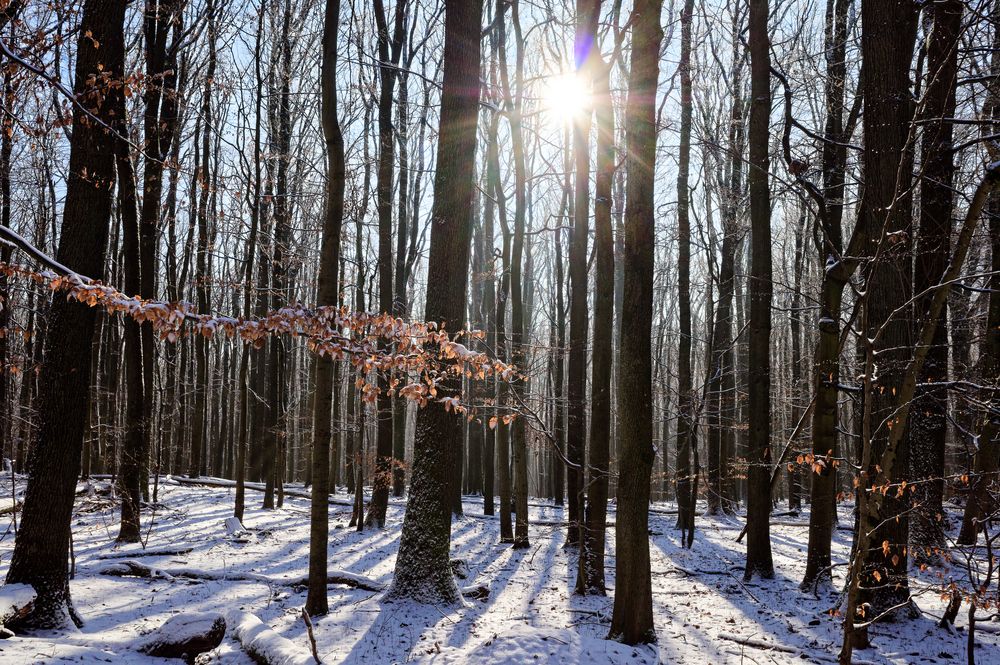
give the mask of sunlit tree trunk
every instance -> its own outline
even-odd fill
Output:
[[[586,351],[588,332],[587,297],[587,254],[590,206],[590,145],[591,111],[587,107],[575,115],[573,126],[573,149],[575,174],[573,227],[570,236],[569,256],[570,310],[567,391],[568,405],[567,442],[568,518],[567,545],[576,545],[579,539],[580,525],[584,519],[583,506],[586,426]],[[592,0],[576,0],[575,64],[579,73],[584,67],[596,43],[599,2]]]
[[[576,589],[578,593],[605,594],[605,556],[611,414],[611,379],[614,273],[614,253],[611,216],[612,184],[615,168],[615,130],[611,96],[609,67],[599,60],[593,64],[593,93],[597,130],[595,201],[595,274],[590,444],[588,462],[588,485],[584,526],[580,541],[581,549]]]

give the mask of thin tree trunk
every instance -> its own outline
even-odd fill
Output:
[[[392,122],[393,94],[404,36],[407,0],[396,0],[392,33],[390,37],[383,0],[374,0],[373,5],[377,25],[380,87],[378,110],[379,155],[377,185],[379,303],[380,312],[391,314],[395,311],[393,304],[392,224],[392,197],[395,136]],[[371,526],[384,527],[389,493],[393,478],[393,469],[403,461],[393,458],[393,433],[392,400],[388,393],[389,385],[387,378],[380,375],[376,417],[377,434],[376,443],[376,464],[372,496],[366,521]]]
[[[751,242],[749,361],[749,422],[747,500],[747,556],[744,579],[749,581],[756,573],[767,580],[774,576],[770,539],[769,517],[771,509],[770,480],[771,455],[770,360],[772,281],[770,217],[771,209],[768,180],[769,159],[770,67],[767,0],[749,0],[749,42],[751,66],[751,102],[749,135],[750,165],[748,180],[750,194]]]
[[[818,332],[814,355],[813,387],[815,404],[812,417],[812,451],[814,462],[810,472],[810,510],[806,573],[800,586],[804,590],[811,590],[821,576],[826,583],[831,581],[831,542],[836,519],[836,478],[832,460],[838,449],[838,391],[840,382],[841,324],[843,292],[858,263],[856,257],[868,250],[868,229],[862,224],[856,224],[846,257],[843,256],[842,223],[846,159],[845,132],[843,113],[846,67],[847,21],[851,0],[827,0],[825,45],[829,54],[825,87],[826,121],[822,158],[823,178],[823,207],[820,214],[824,229],[824,243],[819,260],[825,267],[820,288]]]
[[[140,508],[147,439],[143,377],[143,362],[139,323],[131,317],[125,317],[123,322],[125,343],[125,369],[127,396],[125,416],[125,433],[121,454],[121,479],[122,497],[120,529],[117,542],[138,542],[140,538]],[[140,294],[140,238],[137,208],[135,175],[128,144],[120,139],[115,141],[119,202],[118,210],[122,228],[124,269],[124,289],[128,295]],[[124,95],[115,95],[116,128],[123,136],[127,135],[127,121]]]
[[[583,521],[583,505],[586,426],[586,351],[588,330],[587,311],[587,253],[590,204],[590,157],[589,142],[591,123],[590,109],[582,109],[573,119],[573,146],[575,177],[574,198],[574,217],[569,250],[570,300],[570,319],[567,394],[568,400],[567,459],[569,463],[567,471],[569,503],[566,546],[577,546],[579,539],[580,527]],[[579,69],[590,54],[597,38],[598,4],[593,0],[577,0],[575,46]]]
[[[681,16],[680,76],[681,82],[681,117],[677,188],[678,258],[679,347],[677,376],[678,380],[677,456],[676,465],[678,517],[677,526],[682,532],[682,544],[691,547],[684,534],[693,529],[694,517],[694,506],[691,502],[691,450],[694,434],[691,353],[690,256],[690,199],[689,182],[691,139],[692,107],[691,55],[692,47],[691,38],[694,0],[685,0]]]
[[[340,0],[328,0],[325,9],[321,78],[323,131],[327,149],[328,169],[327,197],[318,280],[317,305],[333,308],[337,305],[341,231],[344,211],[345,172],[344,141],[337,114],[337,94],[336,83],[338,34],[340,14]],[[315,377],[312,429],[312,481],[310,535],[309,579],[306,611],[313,615],[324,614],[328,611],[326,587],[328,542],[329,484],[332,397],[337,376],[333,359],[317,355],[313,361]]]
[[[581,549],[576,589],[578,593],[605,595],[605,553],[611,419],[611,377],[614,285],[614,252],[611,215],[612,185],[615,168],[615,131],[610,86],[610,67],[601,61],[596,53],[597,60],[592,63],[593,96],[597,125],[595,201],[595,275],[591,397],[591,420],[588,465],[589,474],[584,529],[580,539]]]

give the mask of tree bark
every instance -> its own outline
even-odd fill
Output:
[[[690,203],[689,178],[691,143],[692,99],[691,60],[692,43],[691,38],[694,0],[685,0],[681,14],[680,78],[681,116],[677,187],[678,259],[678,294],[679,340],[677,376],[678,410],[676,438],[677,453],[676,466],[676,493],[678,509],[677,527],[682,532],[682,544],[689,547],[686,534],[694,528],[694,506],[691,501],[691,450],[694,433],[691,356],[690,231]]]
[[[846,148],[845,144],[844,107],[849,0],[827,0],[825,42],[828,56],[825,89],[826,121],[822,154],[823,186],[823,204],[820,214],[824,232],[824,243],[819,257],[824,267],[819,299],[819,317],[814,358],[813,383],[815,402],[812,418],[812,452],[815,466],[810,470],[810,510],[806,573],[800,586],[803,591],[813,589],[819,577],[831,582],[831,542],[836,519],[836,477],[832,459],[838,450],[838,393],[840,381],[841,325],[843,291],[858,265],[858,255],[869,250],[867,239],[869,231],[863,224],[856,224],[847,254],[843,257],[842,223],[845,187]]]
[[[396,0],[393,23],[393,31],[390,37],[383,0],[374,0],[373,5],[377,26],[380,87],[378,102],[378,120],[379,154],[376,194],[379,232],[378,244],[379,308],[382,313],[394,314],[395,310],[393,300],[392,229],[392,198],[395,136],[392,121],[393,95],[405,32],[407,0]],[[404,461],[393,458],[393,433],[392,400],[388,393],[389,385],[387,377],[379,377],[379,395],[377,401],[376,471],[373,481],[373,492],[365,523],[384,528],[390,487],[393,479],[393,469]]]
[[[586,426],[586,351],[588,331],[587,310],[587,255],[590,207],[590,145],[591,111],[585,108],[573,118],[573,150],[575,175],[573,228],[570,236],[569,259],[570,294],[570,320],[567,389],[568,406],[567,443],[568,516],[569,520],[566,545],[577,546],[583,515],[583,506]],[[596,43],[600,4],[592,0],[577,0],[576,13],[575,56],[577,70],[583,70]]]
[[[121,454],[120,485],[122,490],[121,521],[117,542],[140,542],[140,507],[142,495],[143,472],[146,467],[147,420],[145,411],[143,362],[139,323],[127,315],[124,319],[126,396],[125,431]],[[118,137],[115,141],[119,200],[118,210],[122,228],[124,276],[124,288],[127,295],[140,294],[140,235],[137,208],[135,174],[128,143]],[[122,137],[127,136],[128,127],[124,95],[115,94],[115,129]]]
[[[471,213],[475,198],[474,180],[481,64],[480,34],[483,10],[482,0],[446,0],[444,66],[437,164],[434,185],[425,320],[442,322],[447,330],[459,331],[464,320],[471,236]],[[462,421],[438,403],[431,403],[418,413],[410,489],[390,596],[434,604],[454,604],[461,598],[449,563],[450,521],[449,478],[454,471],[449,457],[462,438]],[[440,392],[450,395],[460,390],[460,382],[452,377]]]
[[[955,93],[958,75],[958,52],[964,3],[958,0],[935,3],[932,8],[933,26],[927,44],[927,82],[923,96],[923,114],[931,121],[924,126],[921,147],[920,215],[915,259],[913,289],[918,293],[937,284],[948,266],[953,209],[952,190],[955,172],[952,122],[956,106]],[[932,561],[938,558],[933,550],[945,546],[945,535],[942,528],[946,438],[948,427],[947,413],[948,345],[947,315],[943,311],[936,324],[935,335],[924,366],[910,428],[911,451],[909,477],[915,488],[910,538],[916,561]],[[914,305],[923,321],[932,297],[927,295]]]
[[[996,440],[1000,432],[1000,365],[1000,198],[994,196],[987,205],[986,213],[990,239],[991,273],[988,284],[990,289],[988,305],[985,338],[982,349],[983,380],[995,387],[989,396],[993,410],[979,434],[974,470],[970,484],[970,491],[957,543],[970,546],[975,543],[982,528],[981,519],[997,509],[997,481],[1000,476],[1000,443]],[[1000,31],[995,31],[991,69],[993,79],[984,102],[981,117],[991,119],[992,123],[983,127],[982,134],[989,135],[1000,129]],[[1000,20],[1000,4],[994,8],[993,17]]]
[[[663,33],[660,23],[662,0],[637,0],[634,9],[632,60],[630,68],[626,109],[626,162],[627,179],[623,260],[623,297],[620,364],[618,380],[618,408],[620,424],[619,485],[616,531],[616,588],[610,636],[628,644],[654,641],[648,525],[648,511],[651,473],[655,455],[652,445],[652,424],[649,406],[652,402],[652,369],[651,340],[653,309],[654,229],[654,181],[656,145],[655,103],[659,66],[659,54]]]
[[[770,360],[772,282],[769,176],[769,119],[771,108],[768,21],[768,0],[749,0],[749,41],[751,68],[751,100],[749,135],[750,166],[748,181],[750,195],[751,245],[749,348],[749,419],[747,501],[747,557],[743,580],[750,580],[756,573],[767,580],[774,577],[774,571],[771,551],[769,518],[771,509],[770,476],[771,459]]]
[[[40,628],[61,627],[72,612],[68,578],[68,563],[72,510],[88,411],[91,342],[97,311],[85,305],[55,294],[49,310],[45,352],[39,379],[38,428],[28,459],[29,478],[20,526],[6,582],[32,584],[38,595],[24,626]],[[123,26],[126,3],[121,0],[87,0],[83,8],[74,77],[74,92],[81,105],[74,107],[69,166],[62,226],[56,260],[78,273],[97,278],[103,273],[114,182],[115,141],[108,139],[114,105],[104,98],[106,80],[122,80],[124,60]],[[81,106],[93,112],[101,123],[89,118]]]
[[[614,282],[614,252],[611,213],[613,179],[615,168],[615,131],[610,86],[610,67],[600,61],[600,53],[595,53],[596,61],[592,63],[593,96],[597,126],[595,201],[595,275],[591,396],[591,421],[588,466],[589,475],[584,526],[580,541],[581,548],[576,589],[577,593],[605,595],[605,554],[611,420],[611,378]]]
[[[318,280],[317,305],[334,309],[338,302],[338,281],[340,266],[340,238],[344,214],[345,168],[344,140],[337,114],[338,106],[336,82],[338,33],[340,17],[340,0],[328,0],[325,8],[321,72],[322,124],[328,163],[327,195]],[[313,615],[324,614],[328,611],[326,588],[327,574],[329,491],[332,395],[336,387],[337,374],[333,359],[317,355],[313,361],[315,376],[313,412],[311,520],[310,535],[309,584],[305,610]]]

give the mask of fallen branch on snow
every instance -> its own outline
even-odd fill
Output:
[[[182,485],[211,487],[236,488],[237,482],[232,480],[208,477],[191,478],[175,476],[170,476],[170,483],[175,482]],[[311,498],[311,491],[303,488],[284,487],[284,495],[307,499]],[[245,489],[264,492],[266,486],[262,483],[244,482]],[[328,498],[330,504],[337,505],[353,506],[353,501],[346,499],[339,499],[332,496]]]
[[[134,557],[157,556],[181,555],[189,553],[193,550],[193,546],[169,547],[138,549],[130,549],[103,553],[97,556],[98,559],[121,559]]]
[[[731,641],[742,645],[760,649],[778,651],[788,653],[797,653],[801,650],[789,646],[766,641],[758,638],[741,636],[724,632],[718,632],[717,637],[721,639]]]
[[[300,650],[294,643],[275,632],[254,615],[246,612],[234,611],[228,616],[228,622],[232,629],[233,637],[238,641],[249,656],[263,665],[309,665],[320,662],[307,652]]]
[[[178,568],[155,568],[133,560],[126,559],[109,564],[98,570],[98,574],[121,577],[134,577],[150,579],[164,579],[170,581],[178,578],[196,580],[221,581],[243,581],[258,582],[274,586],[306,586],[308,581],[307,577],[289,578],[279,578],[258,573],[229,571],[223,572],[215,572],[186,567]],[[345,571],[331,571],[327,577],[327,584],[340,584],[367,591],[382,591],[385,586],[375,580]]]

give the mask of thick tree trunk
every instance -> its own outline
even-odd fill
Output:
[[[68,572],[71,518],[88,410],[91,344],[97,312],[84,304],[55,295],[49,310],[46,349],[39,379],[38,429],[28,459],[29,478],[19,530],[6,582],[32,584],[38,595],[24,625],[41,628],[64,626],[71,611]],[[124,47],[123,26],[126,3],[120,0],[87,0],[83,8],[74,77],[74,92],[81,105],[74,108],[74,128],[70,141],[70,160],[61,233],[56,260],[81,274],[100,279],[103,272],[115,174],[115,142],[105,128],[113,123],[114,104],[105,99],[104,75],[119,81],[123,75]],[[81,108],[93,108],[104,126],[90,120]],[[111,94],[121,94],[114,87]]]
[[[480,64],[481,60],[480,37],[483,9],[481,0],[447,0],[445,10],[444,70],[428,272],[425,320],[442,322],[447,330],[456,331],[462,328],[466,300],[471,233],[471,214],[475,198],[474,175],[478,117]],[[435,604],[453,604],[461,598],[449,563],[451,505],[446,491],[453,471],[450,456],[461,440],[462,421],[438,403],[431,403],[418,413],[411,484],[390,595]],[[453,378],[441,390],[448,396],[461,388]]]
[[[886,448],[901,381],[901,372],[910,358],[912,343],[912,308],[907,304],[912,294],[911,247],[912,229],[910,187],[912,156],[908,136],[914,111],[910,81],[911,58],[915,41],[918,9],[907,0],[895,0],[889,3],[863,3],[862,51],[865,63],[862,75],[865,99],[865,150],[864,159],[865,187],[861,203],[859,224],[866,224],[875,243],[891,245],[867,268],[866,283],[872,286],[866,297],[866,334],[870,339],[878,328],[885,328],[872,352],[878,357],[878,376],[872,378],[871,432],[871,465],[877,464]],[[867,538],[859,536],[857,546],[878,549],[879,553],[862,573],[863,601],[872,603],[869,611],[877,614],[905,602],[909,594],[907,574],[909,506],[908,496],[897,500],[893,491],[882,505],[878,524]],[[897,455],[896,475],[887,477],[891,483],[905,477],[909,465],[906,436]],[[868,468],[866,478],[873,479],[878,475],[874,468]],[[881,581],[872,576],[881,569]],[[888,554],[881,547],[888,540]]]
[[[931,121],[924,126],[921,147],[920,213],[913,288],[919,293],[937,284],[946,269],[949,258],[953,208],[954,153],[952,123],[956,105],[955,93],[958,74],[958,52],[964,3],[959,0],[950,0],[932,5],[933,26],[927,45],[927,83],[923,96],[923,115]],[[948,347],[947,315],[943,312],[938,320],[932,348],[928,352],[910,428],[911,451],[909,477],[915,488],[910,540],[916,561],[932,561],[938,558],[933,550],[945,546],[945,535],[942,528],[946,438],[948,427],[947,413]],[[915,305],[922,321],[932,298],[929,293]]]

